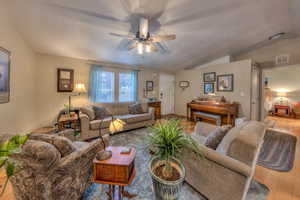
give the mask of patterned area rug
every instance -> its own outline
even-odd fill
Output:
[[[148,152],[146,151],[146,147],[145,138],[150,132],[148,129],[144,128],[117,134],[111,137],[111,146],[125,146],[135,147],[137,151],[136,161],[137,174],[134,180],[133,184],[126,188],[130,193],[138,194],[139,195],[132,200],[154,200],[152,185],[152,181],[149,173],[148,172],[148,163],[150,159]],[[105,193],[108,189],[107,185],[96,184],[92,184],[86,191],[83,198],[85,200],[100,200],[107,199],[107,195]],[[255,181],[252,182],[252,183],[246,199],[249,200],[265,200],[269,192],[267,187]],[[206,198],[202,196],[197,192],[193,188],[187,184],[184,184],[181,196],[181,200],[206,200]]]
[[[297,139],[296,137],[288,134],[271,132],[267,132],[265,136],[264,141],[258,161],[258,164],[262,166],[273,170],[285,172],[290,171],[293,167],[294,162],[295,154]]]

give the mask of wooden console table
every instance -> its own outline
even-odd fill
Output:
[[[112,151],[112,157],[106,160],[100,161],[95,158],[93,161],[94,168],[93,175],[93,182],[102,184],[106,184],[110,185],[110,189],[107,193],[110,198],[116,200],[122,199],[122,196],[129,198],[132,198],[138,195],[130,194],[124,190],[124,186],[127,186],[131,184],[135,176],[135,167],[134,163],[136,154],[136,149],[131,147],[131,152],[128,154],[120,154],[124,147],[119,147],[111,146],[106,149]],[[117,192],[115,186],[119,186],[119,190]]]

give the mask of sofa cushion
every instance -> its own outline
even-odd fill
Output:
[[[204,136],[193,133],[191,136],[193,140],[200,144],[204,144],[206,140],[206,137]]]
[[[128,110],[129,114],[140,114],[144,113],[143,110],[142,105],[140,103],[136,103],[128,106]]]
[[[51,144],[54,145],[61,154],[62,157],[66,156],[75,151],[76,149],[72,142],[68,139],[64,137],[60,136],[45,134],[31,134],[29,138],[29,139],[33,140],[37,140],[46,142]]]
[[[115,116],[115,118],[117,118],[125,122],[126,123],[135,123],[143,121],[150,120],[152,119],[152,117],[150,113],[145,113],[141,114],[133,114],[123,115]]]
[[[102,121],[101,119],[97,120],[90,121],[90,129],[94,130],[98,130],[100,129],[100,125],[101,125],[101,129],[108,128],[110,124],[112,119],[111,117],[106,117],[108,118],[104,118]]]
[[[95,113],[92,106],[84,106],[86,107],[81,107],[80,110],[83,114],[86,114],[89,118],[90,120],[94,120],[95,118]]]
[[[232,129],[228,131],[228,132],[224,137],[220,144],[218,146],[216,150],[218,152],[224,155],[227,155],[228,150],[230,146],[233,141],[238,135],[240,133],[240,129],[248,123],[249,122],[244,122],[238,126],[233,127]]]
[[[204,145],[212,149],[216,150],[219,144],[220,144],[224,137],[227,133],[231,127],[230,125],[226,125],[226,126],[219,127],[217,128],[209,134],[205,141]]]
[[[93,108],[95,115],[95,119],[103,119],[107,117],[108,117],[108,112],[105,107],[101,106],[95,106],[91,107]]]

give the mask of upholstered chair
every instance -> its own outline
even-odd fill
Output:
[[[17,165],[16,174],[11,179],[15,194],[17,200],[77,200],[81,198],[85,190],[91,183],[92,169],[93,169],[92,162],[97,152],[103,149],[103,144],[100,138],[90,143],[84,142],[72,142],[68,139],[60,136],[43,134],[32,134],[27,142],[22,148],[22,153],[14,155]],[[108,142],[108,135],[103,137],[106,144]]]

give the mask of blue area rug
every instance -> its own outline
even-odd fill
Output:
[[[140,129],[126,132],[115,135],[111,137],[110,141],[110,145],[115,146],[126,146],[135,147],[137,151],[137,154],[135,162],[136,170],[137,173],[132,185],[124,189],[128,190],[131,194],[132,192],[139,195],[132,200],[155,200],[152,185],[152,181],[150,175],[148,171],[148,163],[150,159],[149,154],[146,149],[145,137],[151,133],[148,129],[144,128],[145,129]],[[105,193],[108,189],[107,185],[96,184],[92,184],[86,191],[83,198],[85,200],[102,200],[107,199],[107,195]],[[255,181],[253,181],[249,190],[246,200],[266,200],[268,195],[269,191],[267,187]],[[202,196],[197,192],[193,188],[185,183],[181,195],[181,200],[206,200],[206,198]]]

